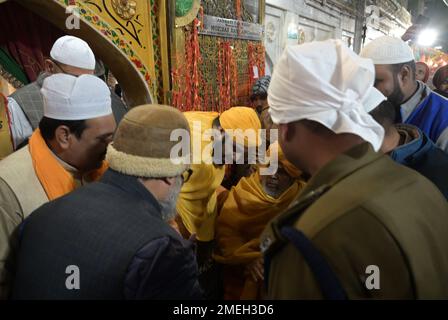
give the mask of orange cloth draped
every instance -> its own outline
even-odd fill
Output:
[[[48,147],[41,134],[39,129],[36,129],[29,140],[29,148],[35,172],[47,195],[50,201],[62,196],[76,189],[76,185],[75,180],[71,174],[63,168]],[[107,163],[104,161],[101,168],[89,174],[89,178],[93,181],[98,180],[107,169]]]
[[[246,265],[261,257],[259,237],[269,221],[288,208],[291,203],[296,199],[304,183],[296,180],[280,197],[276,199],[266,194],[261,185],[259,170],[249,177],[241,179],[237,186],[233,187],[229,192],[218,217],[216,232],[218,251],[214,256],[217,262],[227,265],[224,269],[224,286],[226,299],[256,299],[260,298],[262,283],[256,283],[248,276],[243,275]]]

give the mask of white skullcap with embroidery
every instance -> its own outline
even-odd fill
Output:
[[[360,55],[361,57],[371,59],[375,65],[391,65],[405,63],[410,61],[414,61],[415,59],[412,49],[401,39],[388,36],[383,36],[372,41],[367,45],[365,46]]]
[[[45,79],[41,90],[44,102],[44,116],[49,118],[61,120],[84,120],[101,117],[112,114],[111,103],[111,94],[107,84],[97,77],[92,75],[83,75],[76,77],[65,74],[55,74]]]
[[[52,59],[63,64],[83,69],[94,70],[96,62],[95,57],[93,52],[87,43],[83,40],[79,38],[72,36],[64,36],[56,40],[50,52],[50,55]]]

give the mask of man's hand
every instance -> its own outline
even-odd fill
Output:
[[[260,258],[250,263],[246,268],[245,273],[250,275],[254,281],[254,282],[263,281],[264,279],[264,271],[263,258]]]

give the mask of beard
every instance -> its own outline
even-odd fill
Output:
[[[266,179],[262,181],[262,187],[264,192],[271,197],[275,199],[279,198],[281,195],[281,193],[279,189],[278,190],[278,185],[274,186],[267,182],[267,179]]]
[[[391,103],[395,110],[395,123],[401,123],[402,121],[401,109],[401,105],[404,101],[404,94],[401,89],[399,85],[398,80],[397,78],[394,78],[394,90],[391,95],[386,99]]]
[[[398,80],[395,76],[394,81],[394,89],[387,99],[390,102],[396,107],[400,107],[404,100],[404,95],[399,85]]]
[[[162,220],[167,221],[174,219],[176,215],[176,210],[175,210],[178,197],[182,187],[182,179],[181,177],[177,177],[174,183],[170,189],[168,193],[167,197],[165,200],[159,201],[161,208]]]

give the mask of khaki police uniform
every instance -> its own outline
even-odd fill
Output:
[[[416,172],[393,162],[389,157],[374,152],[367,142],[341,155],[323,168],[312,178],[295,205],[270,223],[261,238],[262,248],[265,255],[265,266],[268,279],[268,297],[276,299],[321,299],[329,296],[323,294],[321,277],[316,277],[316,268],[311,268],[303,252],[299,251],[282,233],[283,227],[291,226],[307,238],[331,270],[349,299],[448,299],[448,203],[438,189],[428,180]],[[373,274],[369,266],[377,266],[379,271],[379,289],[369,287],[366,283],[371,283]]]

